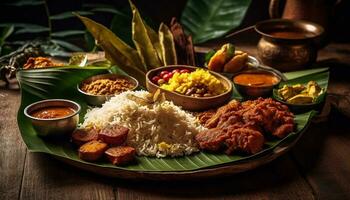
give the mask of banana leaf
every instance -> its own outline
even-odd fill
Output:
[[[50,19],[53,20],[60,20],[67,19],[75,17],[73,13],[70,11],[66,11],[68,12],[65,12],[54,15],[49,16]],[[95,14],[93,12],[85,11],[75,11],[76,14],[87,16],[85,15],[91,15]]]
[[[186,5],[182,14],[180,22],[184,25],[186,31],[192,35],[195,44],[202,43],[222,36],[240,25],[251,2],[251,0],[189,0]]]
[[[139,12],[137,8],[135,7],[131,1],[128,2],[130,2],[130,6],[132,10],[133,15],[132,22],[132,38],[139,54],[146,68],[146,70],[162,66],[161,60],[159,59],[157,51],[153,43],[154,42],[159,44],[158,36],[157,35],[151,28],[147,26],[141,17]],[[151,39],[152,37],[153,41]]]
[[[7,38],[12,34],[14,30],[14,26],[12,25],[8,25],[10,26],[4,27],[1,31],[1,29],[0,27],[1,32],[0,30],[0,57],[2,54],[2,48]]]
[[[77,150],[68,140],[56,142],[38,136],[29,119],[24,115],[23,111],[26,106],[34,102],[42,99],[59,98],[65,98],[78,102],[82,107],[82,111],[80,115],[80,121],[81,123],[88,107],[83,97],[76,89],[77,84],[87,77],[96,74],[106,73],[110,71],[117,71],[104,67],[86,67],[84,68],[71,66],[69,67],[44,69],[36,70],[21,70],[16,74],[20,83],[22,97],[17,119],[22,138],[30,151],[35,152],[41,152],[78,162],[105,168],[119,169],[136,171],[161,172],[188,171],[225,165],[232,164],[239,162],[249,162],[267,154],[271,154],[275,148],[294,142],[307,127],[311,119],[316,114],[316,110],[295,115],[295,121],[297,125],[295,132],[282,139],[276,139],[270,140],[264,145],[264,150],[252,156],[216,154],[205,152],[198,153],[188,156],[173,158],[168,158],[136,157],[136,163],[125,166],[115,166],[105,161],[101,161],[93,163],[81,160],[78,156]],[[314,80],[319,82],[328,81],[328,73],[326,68],[319,71],[301,71],[294,73],[292,77],[302,80],[304,76],[309,75],[321,80]],[[239,97],[239,94],[234,94],[235,97]],[[291,77],[287,72],[286,77]],[[325,74],[321,76],[318,74]]]
[[[174,40],[173,36],[169,28],[163,23],[162,22],[159,28],[159,34],[160,42],[161,46],[162,58],[164,65],[168,65],[177,64],[177,58]]]
[[[45,1],[43,0],[16,0],[18,1],[14,1],[10,3],[11,2],[5,3],[4,4],[4,5],[17,6],[19,7],[24,6],[32,6],[41,5],[45,4]]]
[[[140,83],[140,84],[145,85],[145,74],[146,70],[136,50],[131,47],[124,42],[106,27],[90,19],[76,14],[84,24],[88,30],[93,36],[98,44],[105,52],[106,58],[119,67],[124,71],[130,75],[136,78]]]
[[[163,55],[163,51],[160,41],[160,39],[157,33],[149,26],[145,23],[145,28],[146,26],[147,33],[150,39],[157,54],[160,61],[161,65],[165,65],[164,62],[162,55]]]

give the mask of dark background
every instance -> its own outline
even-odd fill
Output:
[[[329,8],[329,12],[325,14],[329,20],[326,24],[325,27],[329,36],[329,40],[335,42],[350,42],[350,30],[348,27],[350,20],[350,0],[319,0],[313,5],[316,7],[322,3],[322,4],[326,3]],[[168,23],[173,16],[180,18],[182,10],[188,0],[134,0],[134,2],[144,16],[150,19],[155,25],[162,21]],[[18,22],[23,23],[36,23],[47,27],[47,19],[44,7],[42,6],[20,6],[22,7],[5,5],[6,2],[12,2],[10,1],[2,1],[0,4],[0,23],[14,23]],[[115,8],[129,12],[128,0],[73,0],[48,0],[49,10],[50,14],[53,15],[67,11],[84,10],[83,4],[96,3],[113,5]],[[269,4],[269,0],[252,0],[251,6],[250,6],[241,26],[237,29],[255,24],[257,22],[269,18],[268,8]],[[82,23],[76,18],[71,18],[64,20],[59,20],[52,25],[54,31],[70,29],[84,29]],[[113,17],[112,13],[96,13],[90,17],[106,25],[110,23]],[[19,39],[31,39],[37,36],[43,36],[43,33],[33,33],[29,34],[23,34],[11,36],[8,40],[13,41]],[[282,12],[284,4],[282,3],[280,7]]]

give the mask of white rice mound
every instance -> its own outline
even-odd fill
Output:
[[[199,151],[198,146],[194,138],[196,134],[205,129],[193,115],[183,110],[179,107],[175,105],[170,101],[157,102],[148,107],[129,99],[126,95],[131,94],[140,97],[145,98],[148,93],[147,91],[127,91],[113,97],[99,108],[95,108],[88,110],[82,127],[89,127],[93,126],[102,128],[108,125],[117,124],[129,128],[129,132],[127,140],[127,145],[134,147],[138,155],[143,156],[154,156],[158,157],[187,155]]]

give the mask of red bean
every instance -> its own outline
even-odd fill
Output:
[[[180,69],[180,73],[190,73],[190,70],[186,69],[182,69],[181,71]]]
[[[169,74],[165,74],[163,77],[163,78],[167,83],[169,80],[173,75],[172,73],[167,73]]]
[[[155,76],[152,78],[152,82],[156,84],[159,82],[157,81],[161,78],[159,76]]]
[[[176,73],[180,73],[180,69],[175,69],[171,72],[174,74]]]
[[[161,78],[164,78],[165,75],[169,73],[170,72],[163,70],[165,71],[161,71],[159,75]]]

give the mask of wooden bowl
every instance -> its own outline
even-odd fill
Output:
[[[182,107],[183,109],[191,111],[196,111],[207,110],[211,108],[215,108],[224,104],[231,98],[232,94],[232,85],[231,81],[222,75],[215,72],[210,71],[210,73],[220,80],[224,86],[227,90],[222,94],[210,97],[193,97],[184,95],[174,92],[162,89],[151,81],[152,77],[158,74],[159,72],[164,70],[171,71],[175,69],[187,69],[193,71],[197,69],[197,67],[180,65],[170,65],[163,67],[159,68],[148,71],[146,75],[146,86],[148,91],[152,93],[159,89],[164,93],[167,100],[173,101],[174,104]]]

